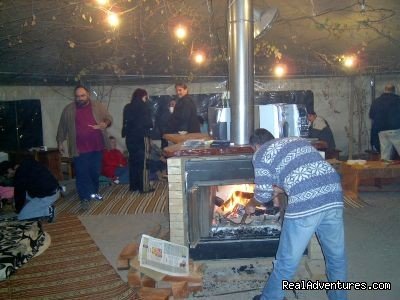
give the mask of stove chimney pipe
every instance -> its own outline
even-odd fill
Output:
[[[231,140],[236,144],[243,145],[249,143],[249,139],[254,129],[254,42],[253,0],[237,0],[229,2],[229,35],[228,40],[229,62],[229,85],[231,113]]]

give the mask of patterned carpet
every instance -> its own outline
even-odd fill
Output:
[[[345,206],[345,208],[361,208],[367,205],[367,203],[360,199],[357,199],[355,200],[350,197],[344,195],[343,197]]]
[[[105,258],[89,235],[77,216],[61,217],[55,224],[44,224],[45,231],[49,233],[52,240],[51,245],[42,255],[35,257],[27,264],[22,267],[10,279],[0,283],[0,299],[78,299],[113,299],[117,300],[132,299],[140,299],[119,276]]]
[[[163,181],[157,181],[155,184],[155,191],[151,193],[141,194],[129,191],[129,185],[109,185],[101,187],[100,194],[104,197],[103,201],[91,201],[89,210],[85,211],[81,211],[79,198],[76,192],[73,193],[59,199],[55,204],[57,217],[69,215],[117,215],[166,212],[168,209],[168,183]]]

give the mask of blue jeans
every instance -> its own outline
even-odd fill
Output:
[[[94,151],[92,152],[83,153],[78,156],[73,158],[74,162],[75,171],[76,179],[76,186],[78,194],[81,200],[85,199],[90,201],[90,195],[98,193],[99,187],[99,180],[101,168],[102,155],[102,151]]]
[[[53,195],[40,198],[36,197],[30,197],[28,193],[26,193],[26,202],[24,206],[18,215],[18,220],[23,220],[49,216],[50,210],[49,212],[49,208],[60,196],[60,192],[58,191]]]
[[[303,254],[312,236],[315,232],[320,243],[325,258],[326,274],[329,282],[333,282],[338,281],[345,282],[347,279],[347,266],[344,241],[343,208],[335,208],[307,217],[293,219],[285,218],[283,224],[280,239],[273,270],[262,292],[261,300],[280,300],[284,298],[285,291],[282,288],[282,280],[286,280],[290,281],[294,277]],[[332,290],[327,292],[329,300],[343,300],[347,299],[347,292],[342,290]]]

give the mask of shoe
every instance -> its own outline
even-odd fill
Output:
[[[138,192],[142,194],[154,192],[155,190],[155,188],[150,188],[149,190],[145,191],[140,191]]]
[[[101,195],[97,194],[91,194],[91,200],[100,201],[104,200],[103,199],[103,197]]]
[[[89,200],[85,199],[84,199],[82,200],[81,201],[81,209],[85,211],[89,209]]]
[[[55,217],[55,210],[54,205],[50,205],[52,206],[49,206],[49,215],[47,221],[48,223],[52,223],[54,221]]]
[[[115,184],[119,184],[121,182],[117,179],[112,182]]]

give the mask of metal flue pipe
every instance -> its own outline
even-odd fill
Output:
[[[243,145],[249,143],[249,139],[254,129],[254,39],[253,0],[236,0],[234,1],[229,1],[229,36],[228,40],[229,62],[229,85],[231,113],[231,140],[236,144]]]

